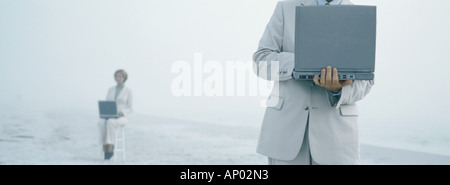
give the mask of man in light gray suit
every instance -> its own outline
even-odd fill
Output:
[[[298,81],[291,78],[294,67],[295,6],[303,5],[328,5],[351,4],[348,0],[289,0],[278,3],[262,37],[258,48],[253,57],[255,62],[254,69],[258,76],[265,79],[274,81],[274,90],[268,100],[268,104],[262,125],[257,148],[257,152],[268,157],[269,164],[359,164],[359,147],[357,118],[358,110],[355,103],[365,97],[370,91],[375,82],[371,81],[338,81],[338,69],[328,66],[324,66],[321,80],[315,77],[314,82],[308,81]],[[272,65],[278,65],[280,73],[266,73],[267,69],[271,69]]]

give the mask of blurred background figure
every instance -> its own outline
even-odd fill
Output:
[[[110,88],[108,91],[106,99],[108,101],[116,101],[118,113],[121,117],[118,118],[100,119],[99,123],[100,135],[100,141],[103,146],[103,150],[105,154],[105,160],[109,160],[113,156],[114,142],[115,144],[116,129],[124,126],[128,121],[127,117],[132,111],[132,92],[128,87],[124,87],[128,77],[127,73],[124,70],[120,69],[114,73],[115,80],[117,83],[117,85]]]

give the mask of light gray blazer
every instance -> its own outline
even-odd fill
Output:
[[[126,86],[123,87],[116,100],[115,100],[116,86],[112,86],[108,91],[107,95],[106,100],[110,101],[116,101],[118,111],[122,111],[123,112],[125,117],[126,117],[131,113],[132,113],[133,98],[131,89],[130,89]]]
[[[258,153],[278,160],[291,160],[295,158],[301,147],[306,129],[306,125],[309,118],[309,139],[312,158],[319,164],[359,164],[358,115],[358,110],[355,103],[365,97],[370,91],[375,82],[371,81],[356,81],[352,84],[343,88],[341,97],[338,102],[331,103],[326,89],[314,85],[313,81],[298,81],[291,78],[294,66],[295,7],[301,5],[317,5],[316,0],[289,0],[278,3],[261,39],[258,48],[253,57],[256,65],[254,69],[259,77],[269,80],[275,79],[272,73],[260,73],[270,68],[273,61],[279,61],[279,79],[275,80],[274,87],[280,90],[274,90],[268,100],[268,107],[265,113],[260,133],[257,149]],[[341,4],[352,4],[347,0],[343,0]],[[268,61],[266,63],[260,61]]]

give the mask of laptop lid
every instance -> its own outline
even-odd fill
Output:
[[[115,101],[99,101],[99,108],[100,116],[118,116],[117,111],[117,106]]]
[[[300,6],[296,7],[295,45],[295,71],[300,72],[320,72],[320,70],[328,65],[338,68],[339,72],[374,72],[375,68],[376,32],[376,6],[341,5],[339,6]]]

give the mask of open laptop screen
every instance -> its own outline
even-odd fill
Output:
[[[101,117],[110,116],[117,116],[117,106],[115,101],[99,101],[99,109],[100,115]]]

